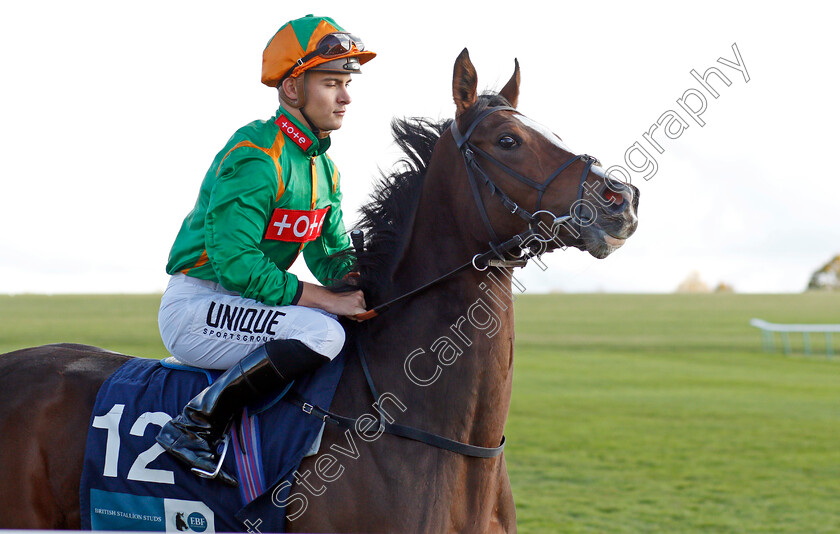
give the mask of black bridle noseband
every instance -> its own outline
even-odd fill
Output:
[[[490,114],[500,111],[513,111],[518,113],[516,109],[508,106],[494,106],[482,110],[472,121],[463,135],[459,131],[456,119],[452,121],[450,129],[456,144],[463,156],[470,186],[479,212],[490,237],[489,250],[474,256],[467,262],[423,285],[376,306],[354,318],[362,321],[375,317],[395,303],[415,295],[454,276],[471,267],[484,271],[488,266],[507,267],[523,267],[534,254],[524,252],[520,248],[536,237],[544,243],[556,236],[541,236],[537,228],[540,214],[549,214],[552,218],[550,232],[554,233],[555,229],[571,220],[577,224],[578,234],[583,221],[580,214],[585,181],[597,159],[585,154],[573,155],[559,167],[542,183],[523,176],[473,144],[469,140],[476,127]],[[552,212],[540,209],[543,195],[553,181],[568,167],[578,160],[585,162],[578,189],[577,198],[570,208],[569,214],[557,217]],[[497,196],[507,210],[528,222],[528,229],[504,241],[500,240],[493,227],[480,193],[476,175],[480,176],[483,182],[490,190],[492,196]],[[514,178],[539,192],[535,209],[533,213],[522,208],[505,193],[483,169],[476,158],[477,154],[488,160]],[[359,253],[363,247],[363,236],[357,229],[352,236],[354,245]],[[520,251],[516,257],[511,259],[512,251]]]
[[[541,203],[544,193],[555,179],[572,164],[579,160],[584,162],[585,166],[580,179],[576,201],[571,205],[569,215],[561,217],[554,217],[553,226],[571,219],[576,221],[579,229],[582,221],[580,213],[585,182],[593,165],[597,162],[596,158],[585,154],[573,155],[559,167],[543,182],[538,182],[520,174],[470,142],[470,138],[476,127],[490,114],[500,111],[512,111],[518,113],[517,109],[506,106],[487,107],[477,115],[462,135],[457,125],[457,121],[452,121],[450,129],[457,146],[461,152],[465,163],[469,181],[476,205],[491,239],[490,246],[494,250],[500,241],[493,227],[480,194],[476,175],[480,176],[484,184],[490,189],[491,195],[498,197],[506,209],[528,222],[531,231],[538,222],[540,213],[551,213],[541,209]],[[537,201],[533,213],[523,209],[502,190],[483,169],[476,158],[477,154],[502,169],[505,173],[538,192]]]
[[[538,224],[540,213],[553,216],[552,228],[571,219],[581,224],[579,204],[582,198],[585,182],[596,159],[588,155],[573,155],[557,169],[543,182],[537,182],[511,169],[469,141],[470,136],[483,119],[497,111],[516,111],[513,107],[497,106],[483,109],[469,125],[465,134],[461,134],[454,120],[451,125],[451,132],[459,149],[463,156],[471,189],[477,206],[491,239],[489,251],[473,256],[471,260],[426,284],[375,307],[365,313],[355,316],[359,320],[365,320],[376,316],[396,302],[406,299],[450,278],[471,267],[482,270],[490,266],[506,267],[523,265],[536,254],[520,250],[534,236],[538,235],[534,227]],[[492,458],[501,454],[505,444],[504,435],[498,447],[482,447],[460,442],[412,427],[396,424],[386,419],[380,411],[379,431],[420,442],[466,456],[481,458]],[[541,208],[542,197],[552,182],[568,167],[578,160],[584,161],[585,165],[581,178],[576,202],[570,207],[569,215],[558,217]],[[497,196],[508,210],[528,222],[529,229],[502,242],[494,230],[480,193],[477,175],[490,190],[492,196]],[[482,168],[475,155],[488,160],[514,178],[539,192],[534,212],[530,212],[522,208],[505,193]],[[347,429],[355,428],[360,418],[343,417],[311,404],[293,391],[285,397],[291,402],[299,406],[304,412],[331,424]],[[375,400],[379,401],[380,397],[373,381],[361,341],[361,337],[356,334],[357,352],[368,387]],[[356,230],[352,236],[357,252],[361,252],[364,236]],[[519,248],[521,254],[515,262],[510,261],[511,252]]]

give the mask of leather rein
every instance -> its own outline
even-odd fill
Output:
[[[541,183],[521,175],[469,141],[476,127],[490,114],[500,111],[518,112],[515,108],[506,106],[492,106],[481,111],[470,124],[465,133],[461,135],[455,119],[450,126],[450,130],[464,161],[471,190],[481,217],[491,239],[488,251],[475,255],[468,261],[423,285],[376,306],[364,313],[356,315],[354,319],[362,321],[375,317],[388,309],[391,305],[420,293],[431,287],[449,279],[471,267],[481,271],[491,266],[500,267],[523,267],[533,255],[521,252],[513,261],[507,257],[510,253],[518,249],[530,239],[539,234],[535,228],[542,212],[553,217],[552,226],[571,220],[576,221],[579,229],[582,221],[580,211],[585,181],[597,159],[587,154],[573,155],[550,175],[548,179]],[[557,217],[545,210],[540,209],[543,195],[553,181],[567,168],[578,160],[585,161],[585,166],[580,179],[576,201],[571,205],[569,215]],[[492,225],[480,192],[477,175],[493,196],[497,196],[506,209],[528,222],[528,229],[502,242],[498,237]],[[522,208],[505,193],[484,170],[477,159],[477,154],[491,162],[512,177],[539,192],[534,212],[530,212]],[[351,236],[357,252],[363,248],[363,234],[355,230]]]
[[[521,175],[469,142],[470,136],[481,121],[494,112],[507,110],[516,112],[515,108],[504,106],[488,107],[478,114],[462,136],[455,121],[451,125],[451,131],[464,160],[471,189],[483,221],[492,240],[489,244],[490,250],[473,256],[470,260],[441,276],[417,288],[377,306],[355,318],[362,321],[376,316],[397,302],[406,299],[450,278],[471,267],[484,270],[491,266],[508,267],[524,265],[534,254],[522,252],[515,260],[508,259],[507,255],[521,246],[538,232],[534,229],[540,213],[551,213],[540,209],[542,197],[552,181],[574,162],[581,159],[586,164],[580,180],[577,199],[570,209],[569,215],[554,218],[554,224],[573,219],[580,223],[578,202],[582,199],[584,184],[592,166],[598,160],[588,155],[574,155],[565,162],[542,184]],[[372,429],[367,425],[366,430],[390,434],[470,457],[483,458],[497,457],[502,453],[506,441],[503,435],[498,447],[481,447],[461,442],[409,426],[396,424],[387,419],[380,409],[379,414],[379,429]],[[479,190],[476,175],[480,176],[482,181],[490,190],[492,196],[498,196],[505,208],[529,222],[529,229],[503,242],[499,240],[492,226]],[[517,205],[487,174],[476,159],[476,155],[480,155],[516,179],[539,192],[535,210],[531,213]],[[303,412],[344,429],[355,429],[365,416],[355,418],[338,415],[308,402],[295,391],[289,391],[285,398],[301,408]],[[360,337],[357,332],[355,336],[358,356],[368,387],[376,402],[382,400],[372,378]],[[358,253],[363,247],[363,235],[359,232],[352,235],[354,245]]]

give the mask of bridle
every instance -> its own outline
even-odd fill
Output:
[[[582,199],[586,180],[597,159],[587,154],[573,155],[559,167],[543,182],[538,182],[520,174],[469,141],[478,124],[491,114],[500,111],[512,111],[518,113],[517,109],[507,106],[493,106],[482,110],[471,122],[462,136],[455,120],[451,122],[450,130],[457,146],[463,157],[471,190],[480,215],[490,237],[489,250],[474,256],[467,262],[423,285],[376,306],[364,313],[356,315],[355,319],[362,321],[375,317],[395,303],[415,295],[454,276],[471,267],[484,271],[488,266],[503,267],[520,267],[525,265],[529,259],[537,254],[524,251],[520,248],[536,236],[543,240],[547,239],[538,232],[541,213],[552,216],[551,231],[571,220],[577,224],[578,234],[583,223],[589,221],[581,216]],[[576,201],[572,204],[568,215],[558,217],[546,210],[541,209],[542,197],[550,185],[561,173],[578,160],[586,162],[580,179]],[[492,225],[479,189],[478,177],[490,189],[491,195],[499,198],[504,207],[527,222],[528,229],[504,241],[500,240]],[[502,190],[482,167],[477,159],[477,154],[489,161],[517,180],[538,191],[538,197],[533,213],[523,209]],[[357,253],[363,248],[363,236],[359,230],[351,234]],[[518,255],[511,260],[512,251],[518,251]]]
[[[577,198],[570,208],[570,212],[568,216],[554,218],[552,226],[572,218],[578,225],[578,230],[584,220],[580,214],[585,181],[597,159],[587,154],[573,155],[561,165],[543,182],[538,182],[522,175],[470,142],[470,138],[475,129],[487,116],[499,111],[512,111],[518,113],[517,109],[506,106],[495,106],[486,108],[478,114],[462,136],[455,120],[451,124],[450,129],[456,144],[463,156],[471,189],[485,227],[491,238],[490,246],[492,250],[500,241],[493,227],[480,194],[476,175],[480,176],[484,184],[490,189],[491,195],[498,197],[505,208],[526,221],[531,229],[538,223],[540,213],[551,213],[541,209],[541,203],[544,193],[555,179],[566,169],[578,160],[584,161],[585,165],[579,183]],[[518,205],[500,188],[484,170],[476,158],[477,154],[494,164],[510,176],[529,187],[538,191],[537,201],[533,212],[529,212]]]
[[[424,285],[410,291],[355,317],[358,321],[374,317],[394,303],[419,293],[471,267],[484,271],[490,266],[508,267],[512,265],[508,257],[510,252],[523,247],[531,237],[537,235],[534,226],[538,224],[540,213],[551,213],[540,208],[542,197],[552,181],[573,163],[580,160],[585,162],[585,167],[580,179],[577,200],[570,208],[569,215],[554,218],[553,224],[573,219],[581,225],[579,206],[586,179],[596,159],[588,155],[574,155],[565,162],[544,182],[537,182],[518,173],[468,141],[470,136],[481,121],[492,113],[505,110],[517,111],[512,107],[498,106],[485,109],[470,124],[463,136],[453,120],[451,131],[457,145],[463,156],[470,184],[477,206],[491,238],[489,251],[476,255],[469,261]],[[482,447],[460,442],[416,428],[397,424],[390,420],[380,411],[378,431],[417,441],[466,456],[478,458],[494,458],[501,454],[505,445],[504,435],[497,447]],[[480,177],[493,196],[498,196],[505,207],[529,223],[527,230],[501,243],[493,228],[480,194],[476,174]],[[536,205],[533,213],[522,208],[501,189],[483,169],[476,158],[476,153],[501,168],[508,174],[539,192]],[[285,398],[300,407],[302,411],[327,423],[346,429],[357,428],[361,419],[342,416],[310,403],[292,390]],[[374,384],[360,336],[356,334],[357,353],[369,390],[377,402],[381,398]],[[359,230],[351,234],[357,252],[361,252],[364,237]],[[535,254],[522,252],[518,260],[523,264]]]

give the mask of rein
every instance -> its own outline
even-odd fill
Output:
[[[556,169],[543,184],[522,175],[471,143],[469,139],[477,126],[489,115],[498,111],[518,111],[514,108],[503,105],[485,108],[470,124],[463,136],[460,132],[454,119],[451,124],[450,130],[457,146],[463,157],[471,189],[482,220],[491,238],[489,244],[490,250],[476,255],[463,264],[421,286],[409,291],[353,317],[360,322],[377,316],[388,309],[391,305],[420,293],[427,289],[451,278],[471,267],[484,271],[489,266],[507,267],[524,266],[532,256],[528,254],[521,255],[515,260],[506,259],[507,254],[518,248],[537,233],[534,228],[538,221],[540,213],[551,213],[540,209],[543,195],[549,186],[562,172],[576,161],[581,160],[586,163],[580,179],[576,201],[571,205],[569,215],[554,218],[553,225],[572,219],[576,221],[579,229],[582,223],[580,209],[584,188],[584,184],[596,159],[586,154],[574,155]],[[490,190],[492,196],[498,196],[505,208],[529,223],[529,229],[501,243],[493,227],[480,194],[476,173],[481,177],[483,182]],[[536,205],[533,213],[522,208],[501,189],[484,170],[476,159],[476,155],[480,155],[519,181],[539,192]],[[363,247],[363,236],[354,232],[353,241],[358,253]]]
[[[530,252],[522,253],[514,262],[505,258],[508,253],[523,246],[528,239],[537,234],[534,228],[540,213],[551,213],[540,209],[543,195],[551,183],[567,168],[579,159],[586,163],[579,183],[577,199],[571,206],[569,215],[554,218],[554,224],[574,218],[580,228],[579,202],[582,198],[585,182],[596,159],[588,155],[574,155],[556,169],[545,182],[540,183],[523,176],[468,141],[480,121],[496,111],[516,111],[513,107],[497,106],[485,109],[475,118],[462,136],[454,120],[451,125],[452,134],[465,162],[468,177],[475,201],[491,239],[489,243],[490,251],[474,255],[470,260],[429,282],[379,305],[364,313],[356,315],[354,319],[362,321],[375,317],[395,303],[420,293],[431,287],[451,278],[471,267],[484,271],[490,266],[508,267],[515,265],[524,265],[534,254]],[[390,422],[380,410],[378,433],[386,433],[419,442],[470,457],[483,458],[493,458],[501,454],[505,445],[504,435],[498,447],[481,447],[460,442],[416,428]],[[529,229],[501,243],[493,227],[480,194],[476,175],[480,176],[483,182],[490,190],[492,196],[497,196],[505,207],[528,222]],[[490,177],[479,164],[476,155],[488,160],[514,178],[540,193],[533,213],[522,208],[507,195]],[[290,391],[285,399],[301,408],[303,412],[344,429],[355,429],[365,415],[355,418],[338,415],[310,403],[294,391]],[[361,336],[356,334],[357,352],[369,390],[377,403],[381,398],[373,381],[361,341]],[[364,236],[359,232],[353,232],[352,240],[357,252],[361,252]],[[364,431],[372,431],[370,423]]]
[[[491,244],[491,250],[474,256],[468,261],[461,265],[421,286],[400,295],[390,300],[378,305],[363,313],[355,315],[353,318],[359,321],[363,321],[376,317],[381,313],[389,309],[391,305],[420,293],[427,289],[451,278],[472,266],[481,272],[490,266],[510,266],[513,262],[518,266],[524,265],[528,258],[512,261],[503,259],[505,254],[521,246],[532,236],[537,234],[531,228],[498,245]]]
[[[508,106],[487,107],[476,117],[462,136],[455,121],[451,122],[450,130],[464,159],[468,177],[475,201],[487,230],[492,240],[490,244],[492,250],[494,242],[500,242],[493,228],[479,190],[476,174],[480,176],[483,182],[490,190],[492,196],[498,196],[504,207],[527,222],[531,228],[537,223],[539,212],[550,213],[540,209],[543,195],[550,185],[562,172],[576,161],[581,160],[586,163],[580,179],[577,198],[570,208],[570,212],[567,218],[555,217],[555,222],[569,218],[576,220],[580,229],[581,224],[580,209],[584,188],[584,183],[597,159],[587,154],[573,155],[559,167],[542,183],[521,175],[485,151],[472,144],[469,140],[477,125],[490,114],[500,111],[512,111],[518,113],[516,109]],[[520,182],[539,192],[533,213],[522,208],[503,191],[482,168],[475,155],[480,155]]]

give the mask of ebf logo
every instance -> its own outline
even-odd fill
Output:
[[[194,512],[189,515],[185,522],[184,517],[185,512],[177,512],[175,518],[175,526],[180,531],[185,531],[190,530],[201,533],[207,529],[208,525],[207,519],[200,512]]]
[[[187,524],[190,529],[196,532],[204,532],[207,528],[208,524],[207,520],[201,513],[197,512],[193,512],[188,516],[187,520]]]

